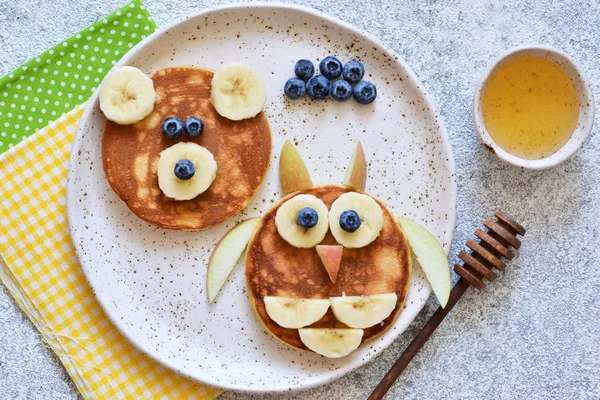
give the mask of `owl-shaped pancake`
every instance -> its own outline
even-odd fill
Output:
[[[383,203],[360,190],[356,186],[364,186],[365,171],[357,177],[351,177],[352,171],[348,174],[350,183],[358,183],[354,188],[332,185],[312,187],[303,163],[297,171],[288,172],[283,164],[279,174],[296,175],[295,184],[304,187],[291,193],[268,211],[261,219],[248,245],[245,268],[249,297],[258,319],[268,332],[286,344],[333,358],[345,356],[366,341],[375,337],[390,327],[400,312],[407,295],[411,274],[411,258],[407,241],[393,216]],[[365,166],[363,149],[358,145],[357,150]],[[288,141],[288,153],[298,153]],[[282,177],[282,187],[286,185],[286,178]]]

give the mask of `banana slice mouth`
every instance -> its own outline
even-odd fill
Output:
[[[330,358],[340,358],[346,356],[358,348],[361,343],[364,332],[362,329],[334,329],[312,328],[302,328],[298,330],[300,338],[306,347],[318,354]]]
[[[330,306],[330,299],[310,299],[294,298],[271,296],[264,296],[264,302],[267,313],[272,320],[282,327],[296,329],[311,325],[321,319],[326,313]]]
[[[158,184],[163,193],[168,197],[179,201],[190,200],[205,192],[215,180],[217,173],[217,163],[212,153],[207,149],[195,143],[189,142],[180,142],[162,151],[157,165]],[[189,179],[181,179],[175,175],[175,167],[180,160],[189,160],[193,165],[195,172]]]
[[[397,297],[396,293],[387,293],[383,294],[356,296],[330,297],[332,311],[337,320],[352,328],[358,328],[365,329],[381,323],[392,313],[396,306],[397,302]]]

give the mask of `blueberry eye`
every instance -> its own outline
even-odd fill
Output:
[[[361,225],[361,220],[357,212],[353,210],[349,210],[342,212],[339,222],[341,228],[345,231],[351,233],[356,231]]]
[[[302,228],[307,229],[314,228],[317,224],[319,219],[318,214],[314,209],[309,207],[305,207],[298,212],[297,217],[297,222]]]
[[[204,128],[204,124],[202,120],[198,118],[194,117],[189,117],[185,122],[184,128],[189,137],[193,137],[200,136],[202,133]]]
[[[176,117],[169,117],[164,120],[162,126],[162,131],[164,135],[168,138],[173,139],[180,137],[183,132],[183,125],[180,119]]]
[[[194,176],[195,172],[195,166],[191,161],[186,159],[182,159],[177,162],[174,168],[174,173],[177,178],[181,180],[189,180]]]

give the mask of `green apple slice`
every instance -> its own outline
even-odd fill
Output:
[[[442,307],[446,306],[450,294],[451,286],[450,270],[446,253],[435,237],[427,229],[415,222],[399,216],[397,219],[400,226],[407,238],[409,244],[418,262],[422,268],[432,288]]]
[[[364,191],[366,186],[367,168],[366,158],[360,141],[358,141],[352,155],[343,181],[343,185],[355,190]]]
[[[237,263],[246,247],[254,231],[261,218],[251,218],[237,225],[227,232],[214,249],[208,265],[207,280],[207,289],[209,301],[212,303],[221,289]]]
[[[287,139],[282,148],[280,156],[279,171],[280,183],[282,191],[285,195],[301,190],[313,187],[313,184],[306,166],[300,154],[294,145]]]

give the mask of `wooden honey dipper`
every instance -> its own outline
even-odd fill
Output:
[[[461,277],[451,291],[446,307],[438,309],[413,340],[368,398],[370,400],[377,400],[382,399],[389,389],[413,358],[465,292],[470,285],[482,290],[486,285],[482,279],[485,278],[490,281],[496,280],[497,276],[491,269],[495,268],[503,272],[505,266],[503,259],[511,260],[514,256],[510,248],[519,249],[522,244],[516,235],[525,235],[526,230],[518,223],[511,219],[504,212],[500,211],[495,214],[497,221],[486,219],[483,224],[485,229],[479,228],[474,232],[480,241],[471,239],[465,244],[472,252],[461,251],[459,257],[462,261],[454,265],[454,271]]]

